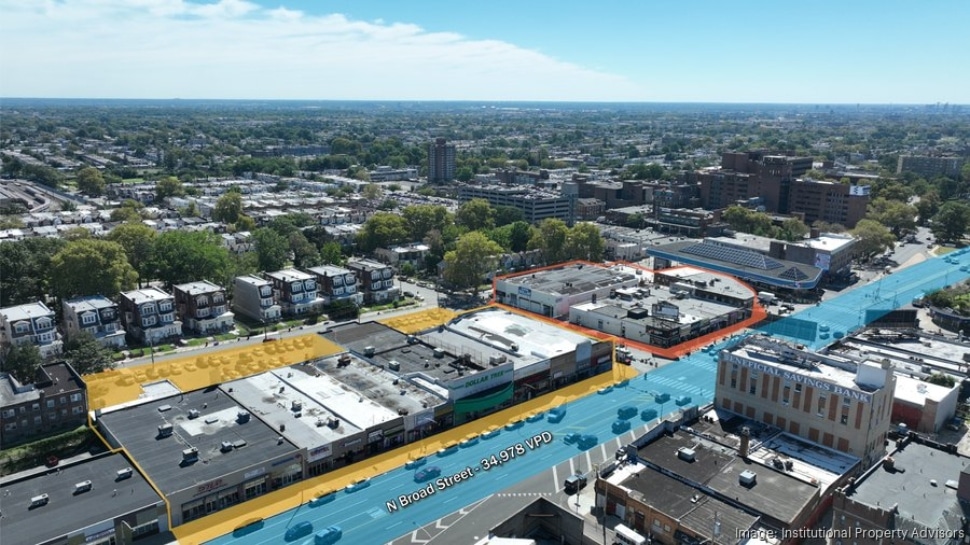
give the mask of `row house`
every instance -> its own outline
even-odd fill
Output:
[[[0,419],[2,425],[0,432],[0,444],[8,446],[38,435],[46,435],[61,429],[73,429],[87,423],[87,398],[85,385],[78,373],[68,363],[62,362],[40,367],[30,383],[22,383],[9,374],[0,373]]]
[[[379,248],[375,250],[376,256],[382,261],[391,265],[399,271],[402,266],[408,264],[417,269],[423,268],[425,264],[425,259],[430,250],[429,246],[422,244],[410,244],[410,245],[391,248]]]
[[[224,288],[208,281],[203,280],[174,286],[174,298],[178,314],[181,318],[185,329],[188,333],[203,335],[214,333],[226,333],[234,328],[234,315],[229,308]]]
[[[121,293],[121,310],[125,326],[129,334],[135,339],[145,344],[154,345],[165,339],[177,337],[182,334],[182,322],[176,319],[174,297],[156,288],[145,288]]]
[[[272,284],[273,293],[276,303],[280,306],[283,316],[296,316],[317,313],[322,310],[323,299],[317,296],[317,284],[313,275],[291,268],[269,273],[265,275]]]
[[[96,340],[104,346],[116,349],[124,349],[126,345],[126,332],[122,325],[121,314],[116,303],[101,295],[95,295],[76,298],[63,301],[62,308],[64,328],[69,341],[82,332],[87,332],[93,335]]]
[[[356,274],[360,284],[360,289],[363,293],[363,299],[365,304],[383,303],[396,300],[400,294],[400,289],[394,286],[394,272],[390,266],[369,259],[361,259],[348,262],[347,267]]]
[[[17,306],[0,309],[0,343],[6,346],[32,344],[38,348],[44,358],[61,353],[63,344],[61,338],[55,327],[55,314],[43,302],[36,302]]]
[[[240,231],[242,232],[230,233],[225,233],[221,234],[222,245],[232,253],[239,254],[254,250],[254,246],[251,234],[249,231]]]
[[[358,283],[357,278],[351,270],[331,265],[326,265],[310,268],[307,271],[315,276],[317,283],[318,294],[323,298],[324,304],[329,305],[346,301],[358,305],[362,304],[363,296],[358,290]]]
[[[279,321],[281,317],[281,307],[276,302],[274,295],[272,283],[265,279],[251,275],[247,275],[234,278],[233,300],[232,307],[235,312],[262,323]]]

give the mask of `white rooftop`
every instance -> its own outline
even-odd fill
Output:
[[[579,344],[591,342],[588,338],[577,333],[508,311],[497,309],[488,309],[465,315],[452,322],[448,328],[475,339],[484,344],[511,351],[511,345],[515,342],[518,354],[530,354],[541,359],[546,359],[575,350]]]
[[[9,322],[31,319],[41,317],[53,317],[53,312],[40,302],[36,302],[0,309],[0,314],[4,314]]]
[[[895,399],[919,406],[924,406],[927,400],[941,402],[950,393],[951,389],[940,385],[928,383],[911,377],[906,375],[897,375],[897,379],[895,391]]]
[[[292,268],[267,273],[266,276],[286,282],[297,280],[304,280],[311,279],[312,275],[306,273]]]
[[[138,290],[134,290],[122,293],[121,295],[136,304],[153,301],[159,301],[173,298],[173,296],[166,293],[157,288],[145,288]]]

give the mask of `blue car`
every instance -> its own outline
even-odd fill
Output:
[[[564,442],[567,444],[574,444],[580,441],[582,436],[577,433],[569,433],[564,436]]]
[[[631,423],[627,420],[615,420],[612,425],[612,429],[613,433],[617,433],[618,434],[627,431],[631,428]]]
[[[580,437],[578,444],[583,450],[592,448],[598,444],[598,438],[594,435],[587,434]]]
[[[333,525],[315,534],[314,539],[314,545],[334,545],[342,536],[342,530],[339,526]]]
[[[345,490],[348,493],[352,493],[367,487],[370,485],[369,479],[364,478],[353,482],[346,487]]]
[[[304,521],[298,523],[287,530],[284,537],[286,541],[293,541],[313,533],[313,527],[312,522]]]
[[[617,412],[619,419],[623,420],[627,420],[633,418],[637,415],[638,411],[636,407],[627,405],[620,407]]]
[[[415,472],[414,477],[415,482],[424,482],[438,477],[441,473],[440,467],[436,466],[428,466]]]
[[[314,497],[309,503],[310,507],[317,507],[323,505],[332,501],[335,499],[335,495],[333,491],[327,492]]]
[[[563,420],[564,416],[565,418],[566,411],[565,407],[559,407],[552,408],[548,413],[547,420],[551,423],[557,423]]]

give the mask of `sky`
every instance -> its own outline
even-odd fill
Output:
[[[586,0],[0,0],[0,97],[214,99],[719,102],[927,104],[970,104],[970,0],[829,0],[798,2],[783,0]]]

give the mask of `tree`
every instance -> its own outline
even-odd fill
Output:
[[[770,216],[764,213],[750,210],[740,206],[733,205],[727,208],[722,215],[722,219],[730,225],[733,230],[748,233],[765,236],[773,235],[772,220]]]
[[[241,214],[233,225],[235,232],[239,232],[250,231],[254,230],[256,226],[255,220],[251,217],[245,214]]]
[[[118,243],[105,240],[83,239],[70,242],[51,258],[48,280],[54,294],[61,298],[99,294],[111,298],[120,292],[135,287],[138,275],[128,261],[123,247]]]
[[[362,251],[369,252],[382,247],[386,248],[406,242],[409,234],[408,224],[402,216],[384,212],[376,213],[365,222],[357,237],[357,243]]]
[[[483,229],[488,229],[494,226],[493,211],[488,201],[484,199],[478,199],[476,198],[462,204],[456,213],[455,218],[455,224],[465,228],[470,231],[475,231]]]
[[[599,231],[594,224],[586,222],[576,223],[569,231],[567,241],[567,251],[570,259],[580,259],[595,262],[601,262],[605,247],[603,239]]]
[[[924,193],[914,205],[918,213],[917,223],[922,226],[927,225],[929,221],[939,210],[941,204],[941,200],[939,194],[936,190],[931,190]]]
[[[315,267],[322,264],[320,253],[316,247],[299,231],[295,231],[289,235],[288,240],[289,249],[292,254],[294,267],[299,268]]]
[[[499,227],[526,220],[523,211],[517,208],[510,206],[498,206],[494,208],[494,219],[495,225]]]
[[[541,249],[544,261],[549,264],[559,263],[568,260],[568,253],[567,244],[569,233],[569,229],[563,221],[555,218],[547,218],[540,223],[538,228],[533,234],[528,244],[529,249]]]
[[[474,171],[470,167],[464,166],[457,169],[456,174],[456,180],[463,182],[467,182],[471,180],[474,176]]]
[[[116,222],[139,222],[142,220],[141,211],[145,206],[141,203],[132,199],[127,199],[122,202],[119,208],[112,210],[110,217],[111,221]]]
[[[366,184],[363,189],[360,190],[360,195],[366,199],[370,202],[376,202],[380,200],[384,195],[384,188],[376,184]]]
[[[111,350],[102,345],[91,333],[83,331],[71,336],[70,340],[64,345],[64,359],[79,373],[83,375],[109,370],[114,367]]]
[[[886,227],[875,221],[867,219],[861,219],[850,233],[858,239],[856,248],[860,256],[867,260],[880,253],[892,247],[896,239]]]
[[[154,276],[169,286],[204,279],[223,285],[228,281],[232,268],[228,250],[221,245],[221,240],[217,235],[204,231],[193,232],[183,231],[170,231],[159,235],[155,243],[153,264]]]
[[[177,178],[173,176],[168,176],[158,181],[155,186],[155,194],[157,200],[162,200],[169,197],[179,197],[185,195],[185,190],[181,181]]]
[[[866,218],[879,222],[891,230],[890,231],[898,238],[904,230],[914,230],[916,217],[918,213],[917,209],[900,201],[886,199],[881,197],[874,199],[870,204]]]
[[[951,375],[943,373],[937,372],[933,372],[932,374],[924,379],[927,383],[944,386],[944,387],[951,388],[955,385],[955,379]]]
[[[817,220],[812,224],[812,228],[816,229],[822,233],[844,233],[846,230],[845,226],[837,223],[831,223],[821,220]]]
[[[342,250],[340,244],[334,241],[329,241],[324,244],[320,251],[321,260],[323,264],[339,265],[343,263],[343,259]]]
[[[804,222],[796,218],[789,218],[784,221],[778,232],[779,238],[788,241],[794,241],[804,239],[805,235],[809,233],[810,229]]]
[[[253,232],[254,247],[258,260],[258,269],[264,271],[276,271],[284,268],[288,260],[289,254],[289,245],[286,239],[274,230],[269,228],[260,228]]]
[[[120,244],[124,251],[129,263],[139,275],[139,285],[150,277],[154,244],[157,234],[153,229],[141,223],[126,223],[116,227],[107,235],[107,240]]]
[[[91,167],[86,167],[77,172],[77,185],[80,192],[92,197],[96,197],[102,195],[104,191],[106,183],[101,173],[97,168]]]
[[[213,220],[227,224],[232,224],[236,223],[243,211],[242,195],[237,191],[229,191],[218,198],[211,216]]]
[[[942,205],[937,213],[932,219],[932,224],[931,229],[935,237],[943,241],[960,241],[970,226],[970,206],[961,202],[955,201],[947,201]]]
[[[6,242],[0,245],[0,308],[41,300],[48,291],[46,283],[51,257],[64,247],[67,242],[60,239],[41,237],[34,237],[16,241]]]
[[[415,241],[422,240],[430,230],[436,229],[440,231],[444,229],[446,225],[451,224],[453,220],[446,207],[439,205],[420,204],[407,206],[402,210],[402,214],[407,224],[411,241]]]
[[[473,231],[460,236],[455,249],[446,253],[444,258],[446,265],[443,273],[444,279],[456,289],[476,289],[482,282],[489,271],[493,270],[497,255],[502,251],[500,246],[486,237],[481,232]]]
[[[522,252],[527,250],[530,237],[532,236],[533,227],[524,221],[518,221],[509,225],[509,249],[513,252]]]
[[[0,369],[10,374],[23,384],[30,384],[34,382],[38,368],[43,364],[43,358],[37,346],[28,342],[29,343],[15,344],[8,349],[4,358],[0,364]]]

